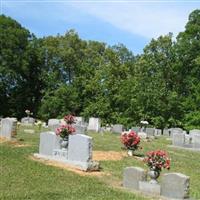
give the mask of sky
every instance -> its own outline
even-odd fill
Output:
[[[200,0],[128,0],[50,0],[0,0],[0,13],[11,17],[19,22],[20,24],[38,37],[61,34],[65,34],[67,30],[74,29],[83,40],[94,40],[107,43],[108,45],[123,44],[135,54],[139,54],[143,52],[143,48],[150,42],[152,38],[156,39],[161,35],[165,35],[172,31],[174,38],[174,40],[179,32],[183,31],[188,19],[189,14],[196,9],[200,9]]]

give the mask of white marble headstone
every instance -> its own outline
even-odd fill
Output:
[[[92,131],[99,132],[101,127],[101,123],[99,118],[90,118],[89,120],[89,124],[87,130]]]

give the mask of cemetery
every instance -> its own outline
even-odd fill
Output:
[[[130,1],[40,1],[25,1],[1,0],[0,27],[1,50],[0,61],[0,200],[200,200],[200,37],[200,10],[198,1]]]
[[[7,166],[7,170],[2,177],[3,182],[7,180],[11,174],[9,167],[15,173],[15,177],[11,186],[12,190],[8,194],[6,186],[4,188],[3,197],[8,198],[28,198],[37,199],[41,190],[45,191],[44,197],[50,194],[50,198],[54,199],[52,192],[57,191],[54,198],[61,198],[62,194],[72,198],[71,190],[73,190],[69,184],[79,184],[80,192],[73,195],[73,198],[83,199],[87,199],[85,184],[89,185],[91,195],[95,199],[107,198],[116,199],[168,199],[200,199],[200,194],[199,185],[200,175],[199,171],[200,151],[191,151],[186,148],[191,148],[198,149],[199,139],[196,143],[196,136],[199,132],[199,129],[191,130],[188,137],[179,130],[170,130],[168,135],[164,134],[167,130],[161,131],[154,128],[148,128],[134,127],[128,131],[121,125],[113,125],[109,131],[104,129],[103,136],[100,131],[101,127],[100,119],[90,118],[89,123],[85,122],[83,118],[75,117],[74,123],[69,123],[64,119],[54,119],[48,120],[48,126],[38,127],[37,123],[28,126],[34,131],[34,133],[24,132],[28,128],[23,124],[17,125],[16,119],[10,118],[1,119],[1,146],[3,158],[2,162],[3,166]],[[159,175],[156,178],[148,168],[152,163],[146,165],[145,163],[149,158],[145,155],[154,155],[151,153],[157,153],[165,158],[168,165],[163,165],[163,171],[160,167],[158,171]],[[63,139],[58,133],[59,127],[74,127],[72,132],[68,135],[67,148],[62,144]],[[61,191],[55,188],[49,188],[51,183],[47,183],[44,179],[50,180],[59,185],[61,180],[58,176],[62,177],[63,184],[61,188],[68,184],[68,189]],[[24,184],[17,185],[21,189],[19,193],[14,189],[14,185],[20,180],[24,180]],[[28,191],[33,183],[41,186],[42,187],[35,187],[33,192],[29,194]],[[133,147],[128,141],[129,137],[134,137],[135,142]],[[179,147],[185,144],[184,148],[172,148],[171,142],[175,146]],[[98,194],[92,191],[98,184]],[[85,126],[84,131],[80,129],[74,130],[79,126]],[[146,134],[146,139],[139,136],[141,132]],[[193,138],[186,141],[182,136]],[[13,157],[10,161],[5,158]],[[23,172],[17,167],[24,168]],[[117,133],[120,128],[121,134]],[[191,142],[188,147],[187,141]],[[157,151],[154,149],[163,149]],[[127,151],[123,146],[127,147]],[[55,174],[52,177],[51,173]]]

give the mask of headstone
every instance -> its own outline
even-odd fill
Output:
[[[35,123],[35,119],[31,117],[25,117],[21,119],[21,123],[24,125],[33,125]]]
[[[76,135],[71,135],[69,136],[68,155],[68,159],[70,163],[86,171],[91,170],[98,170],[99,168],[99,163],[92,160],[92,138],[88,136],[79,134],[74,134]]]
[[[191,144],[192,139],[190,135],[188,134],[184,134],[185,136],[185,144],[187,145]]]
[[[162,130],[160,129],[155,129],[155,136],[161,136],[162,134]]]
[[[156,195],[160,195],[161,191],[161,186],[158,184],[152,183],[145,181],[139,181],[139,190],[147,194]]]
[[[86,131],[87,127],[82,125],[79,125],[75,124],[74,126],[75,130],[75,134],[86,134]]]
[[[192,129],[194,130],[190,130],[189,133],[189,134],[191,138],[191,143],[195,142],[194,141],[194,135],[199,134],[200,136],[200,130],[196,129]]]
[[[193,133],[193,148],[195,149],[199,149],[200,151],[200,134],[199,133],[195,133],[194,135]]]
[[[153,137],[155,134],[155,128],[146,128],[147,137]]]
[[[17,121],[13,119],[9,118],[5,118],[1,120],[1,129],[0,136],[3,137],[8,138],[6,139],[11,139],[12,136],[16,135]]]
[[[172,142],[173,146],[178,146],[183,147],[185,142],[185,135],[179,132],[173,132],[173,137]]]
[[[143,169],[139,167],[127,167],[124,169],[123,176],[123,186],[130,189],[137,190],[139,189],[139,181],[146,181],[147,179],[147,175],[144,169]]]
[[[61,148],[61,143],[62,139],[53,132],[45,132],[40,134],[40,141],[39,154],[34,154],[35,157],[50,160],[57,161],[74,167],[85,171],[95,171],[99,170],[99,162],[95,161],[92,160],[92,138],[88,136],[79,134],[71,135],[69,135],[68,146],[67,148]]]
[[[71,135],[70,134],[69,139],[68,153],[69,153],[68,159],[73,161],[88,162],[92,160],[92,138],[88,136],[79,134],[74,134],[76,135]]]
[[[113,133],[117,133],[121,134],[123,131],[123,125],[119,124],[115,124],[114,126],[113,124],[112,131]]]
[[[170,130],[166,128],[164,129],[163,130],[163,136],[165,136],[169,137],[170,135]]]
[[[50,132],[42,132],[40,135],[40,139],[39,154],[44,155],[53,155],[53,150],[55,149],[59,149],[60,147],[60,137],[58,137],[54,132],[48,131]]]
[[[180,128],[171,128],[170,131],[170,137],[173,138],[173,133],[176,132],[183,133],[183,130]]]
[[[56,119],[49,119],[48,122],[48,126],[50,129],[50,130],[55,132],[56,128],[58,128],[60,125],[60,120]]]
[[[144,132],[138,132],[138,137],[139,135],[141,139],[146,139],[147,138],[147,134]]]
[[[190,179],[189,177],[184,175],[185,174],[177,173],[167,173],[169,174],[164,174],[161,179],[161,195],[169,198],[178,199],[184,199],[189,198],[189,193]]]
[[[89,119],[89,123],[87,129],[87,130],[92,131],[99,132],[100,131],[101,123],[99,118],[91,118]]]
[[[140,132],[140,127],[133,127],[130,129],[137,133]]]
[[[83,117],[75,117],[75,124],[78,125],[83,125],[84,124],[84,120]]]

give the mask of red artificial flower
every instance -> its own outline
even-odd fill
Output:
[[[70,115],[66,115],[64,118],[64,120],[65,120],[67,124],[71,124],[75,123],[75,119],[74,116],[69,114]]]
[[[152,151],[148,152],[146,158],[144,160],[151,169],[154,169],[160,171],[162,170],[162,168],[170,169],[170,159],[168,155],[165,151],[159,150],[155,150],[157,151]]]
[[[138,149],[140,141],[140,137],[133,131],[132,131],[128,133],[123,133],[121,136],[121,141],[127,149],[134,150]]]

